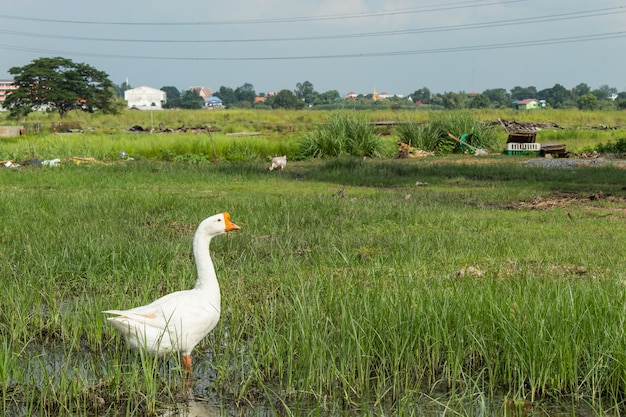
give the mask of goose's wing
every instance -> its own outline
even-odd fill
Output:
[[[184,310],[189,309],[188,296],[189,291],[181,291],[172,293],[160,298],[149,304],[126,310],[107,310],[102,312],[115,316],[108,319],[113,322],[130,321],[147,326],[160,329],[165,329],[169,323],[180,321],[180,316],[185,314]]]
[[[103,313],[114,315],[108,319],[112,326],[122,333],[133,346],[138,347],[145,345],[152,346],[151,350],[163,351],[173,349],[189,351],[204,337],[213,329],[219,320],[220,312],[208,303],[204,297],[191,290],[169,294],[147,305],[127,310],[108,310]]]

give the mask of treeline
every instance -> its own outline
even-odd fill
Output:
[[[316,91],[312,83],[307,81],[297,84],[294,90],[284,89],[277,92],[256,92],[252,84],[247,83],[235,88],[222,86],[212,94],[219,98],[226,108],[263,109],[300,109],[309,107],[318,109],[351,108],[357,109],[404,108],[420,106],[431,109],[465,109],[512,108],[517,100],[536,99],[545,102],[545,107],[559,109],[575,108],[583,110],[615,110],[626,109],[626,92],[618,93],[616,88],[603,85],[595,89],[582,82],[570,90],[558,83],[550,88],[539,90],[533,86],[524,87],[516,86],[509,91],[503,88],[488,89],[480,93],[453,92],[433,93],[426,87],[421,88],[408,95],[394,96],[380,99],[373,93],[346,97],[342,97],[336,89],[323,92]],[[160,88],[167,93],[167,101],[163,107],[190,109],[201,108],[204,103],[198,92],[193,90],[179,91],[176,87],[168,86]],[[124,83],[116,88],[119,96],[123,98],[123,92],[131,87]]]
[[[439,106],[446,109],[493,108],[512,107],[514,102],[526,99],[544,100],[547,107],[558,109],[575,108],[583,110],[614,110],[626,108],[626,92],[617,93],[617,89],[604,84],[595,90],[585,83],[581,83],[569,90],[557,83],[552,87],[538,91],[534,86],[525,87],[517,86],[508,91],[503,88],[488,89],[481,93],[449,92],[442,94],[433,94],[425,87],[416,91],[410,95],[413,101],[431,105]]]

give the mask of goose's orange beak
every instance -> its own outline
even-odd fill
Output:
[[[225,231],[228,232],[236,230],[239,230],[240,228],[239,226],[230,221],[230,215],[228,212],[224,212],[223,215],[224,215],[225,223]]]

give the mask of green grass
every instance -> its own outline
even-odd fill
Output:
[[[459,156],[415,161],[344,159],[292,162],[284,172],[268,172],[264,161],[231,163],[138,161],[112,164],[64,165],[54,169],[0,169],[0,276],[0,387],[4,414],[37,414],[146,415],[181,400],[183,374],[178,358],[160,360],[136,355],[105,322],[100,310],[142,305],[164,294],[192,286],[195,278],[190,245],[195,226],[205,217],[227,209],[243,230],[213,242],[212,251],[223,293],[223,315],[219,327],[194,350],[195,395],[253,416],[259,410],[292,413],[422,414],[454,410],[460,414],[513,413],[505,404],[531,404],[537,412],[554,403],[589,407],[594,413],[623,413],[626,384],[626,309],[623,170],[611,166],[570,170],[533,169],[524,165],[525,157],[490,157],[480,164],[473,157]],[[515,203],[550,198],[560,204],[530,207]],[[458,271],[473,266],[483,275],[458,275]],[[558,199],[565,191],[579,200]]]

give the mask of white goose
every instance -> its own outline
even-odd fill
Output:
[[[168,294],[147,305],[125,310],[108,310],[103,312],[114,316],[107,318],[113,327],[120,332],[132,347],[160,355],[170,352],[180,352],[185,370],[191,373],[191,353],[194,347],[215,327],[220,317],[220,290],[214,266],[209,253],[209,246],[212,238],[241,228],[230,221],[230,214],[225,212],[210,217],[202,221],[196,230],[193,242],[193,249],[197,267],[197,281],[193,289]]]

